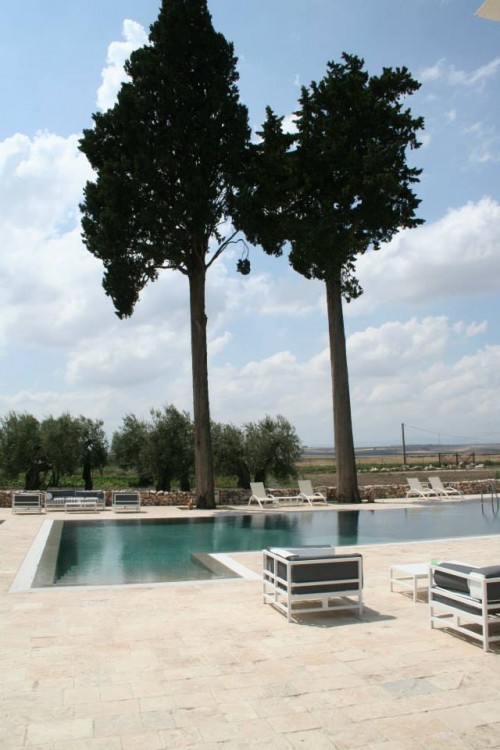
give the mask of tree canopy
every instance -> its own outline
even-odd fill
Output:
[[[222,474],[237,476],[239,487],[250,489],[250,481],[265,482],[271,475],[277,480],[283,481],[296,476],[296,463],[300,458],[302,451],[302,445],[294,427],[283,415],[277,415],[274,419],[267,414],[261,421],[245,423],[241,428],[230,425],[216,424],[213,431],[214,439],[214,458],[217,471]]]
[[[113,434],[111,448],[114,459],[121,468],[128,469],[134,469],[138,477],[139,486],[148,486],[153,482],[154,474],[151,463],[150,442],[151,424],[138,418],[132,414],[127,414],[123,419],[123,426]]]
[[[214,497],[208,385],[205,298],[205,275],[210,266],[234,238],[233,230],[224,236],[222,228],[231,211],[231,199],[249,140],[247,110],[238,100],[236,60],[232,45],[213,27],[206,0],[163,0],[157,21],[151,27],[148,45],[132,53],[126,68],[129,79],[120,90],[116,105],[106,112],[93,114],[94,127],[85,131],[79,145],[96,172],[96,180],[87,183],[82,210],[83,237],[89,251],[104,262],[103,285],[120,317],[130,316],[144,286],[157,278],[161,269],[178,270],[189,279],[197,497],[198,507],[214,507]]]
[[[55,418],[50,416],[40,421],[31,414],[11,412],[0,420],[0,466],[5,476],[14,479],[22,473],[25,477],[25,489],[34,490],[46,485],[48,476],[50,485],[57,486],[62,475],[74,473],[77,467],[81,468],[86,489],[92,489],[92,478],[94,469],[102,469],[106,463],[108,447],[107,439],[102,428],[102,421],[94,420],[81,416],[76,418],[67,413]]]
[[[194,452],[193,423],[188,413],[179,411],[172,404],[161,410],[155,409],[151,410],[152,424],[150,435],[150,455],[152,468],[156,479],[156,489],[161,490],[171,490],[171,482],[174,477],[179,480],[181,490],[189,491],[191,478],[194,466]]]

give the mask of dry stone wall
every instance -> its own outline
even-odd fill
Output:
[[[158,492],[144,489],[141,493],[141,501],[144,506],[179,506],[183,507],[193,505],[195,499],[194,492],[173,491],[169,492]],[[385,498],[405,498],[408,490],[408,484],[375,484],[358,487],[363,502],[374,502],[378,499]],[[232,506],[247,505],[250,494],[248,490],[234,489],[218,489],[216,493],[216,506]],[[488,493],[492,485],[496,487],[496,479],[487,479],[449,482],[450,486],[457,488],[466,495]],[[12,501],[10,490],[0,490],[0,507],[11,507]],[[336,486],[321,488],[329,501],[336,501]],[[276,491],[276,494],[291,495],[297,493],[297,488],[289,488]],[[111,492],[107,504],[111,504]]]

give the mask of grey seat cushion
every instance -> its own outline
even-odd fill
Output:
[[[441,588],[469,595],[469,587],[467,579],[461,576],[453,575],[453,571],[459,572],[467,575],[473,571],[477,572],[479,570],[474,566],[465,565],[457,563],[444,563],[440,563],[440,568],[445,568],[450,571],[449,573],[438,570],[434,570],[434,584]]]
[[[475,572],[482,575],[487,579],[491,579],[500,578],[500,565],[495,565],[493,566],[487,566],[477,569]],[[487,594],[488,602],[500,601],[500,583],[487,583]]]

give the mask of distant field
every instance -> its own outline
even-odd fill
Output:
[[[500,453],[496,454],[476,454],[474,458],[467,456],[460,456],[456,457],[448,454],[431,454],[414,456],[406,455],[406,464],[410,466],[423,467],[430,465],[454,468],[461,468],[472,463],[488,466],[500,466]],[[375,467],[380,468],[389,467],[402,468],[404,458],[400,455],[385,455],[376,457],[356,456],[356,463],[359,469]],[[303,458],[298,463],[298,467],[331,467],[335,463],[333,455],[328,456],[314,457],[308,456]]]
[[[416,448],[412,446],[406,450],[406,464],[410,466],[420,466],[424,467],[430,464],[443,467],[458,468],[472,464],[483,464],[487,466],[500,466],[500,446],[479,446],[475,449],[470,446],[457,448],[432,446],[426,448],[420,447]],[[401,467],[403,463],[402,449],[378,448],[356,450],[356,463],[359,469],[375,467],[381,468],[388,467]],[[333,449],[321,448],[306,448],[298,466],[309,466],[313,467],[322,466],[328,467],[333,465],[335,461]]]

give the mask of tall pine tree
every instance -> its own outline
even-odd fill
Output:
[[[223,235],[221,229],[230,212],[230,200],[249,140],[247,109],[238,100],[236,61],[231,43],[214,30],[206,0],[163,0],[157,21],[151,26],[149,44],[133,53],[125,68],[130,80],[123,85],[113,109],[93,115],[94,127],[85,131],[79,145],[96,172],[96,181],[87,183],[82,210],[83,238],[89,251],[104,262],[103,288],[112,299],[119,318],[130,316],[145,284],[156,279],[161,269],[177,270],[189,280],[197,507],[214,507],[214,484],[211,443],[207,355],[207,321],[205,309],[206,272],[233,239],[234,233]]]
[[[260,142],[252,147],[251,170],[243,174],[236,223],[254,244],[261,244],[267,253],[281,256],[286,241],[290,243],[289,261],[294,269],[307,278],[325,281],[330,343],[338,501],[359,502],[355,460],[342,299],[349,301],[363,293],[354,271],[356,258],[371,248],[377,250],[401,228],[414,227],[423,221],[415,216],[419,201],[411,188],[419,179],[420,170],[407,164],[407,150],[418,148],[417,131],[423,127],[423,119],[403,108],[403,99],[417,90],[419,85],[405,68],[385,68],[380,76],[371,77],[364,69],[364,60],[344,53],[341,63],[328,63],[326,77],[302,90],[299,109],[296,115],[297,135],[283,132],[282,120],[268,108]]]

